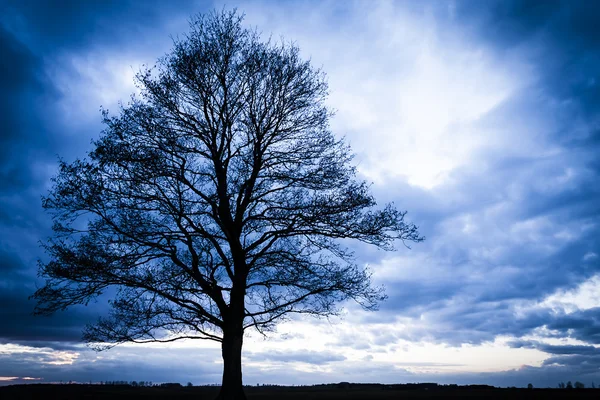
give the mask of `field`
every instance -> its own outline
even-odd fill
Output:
[[[533,399],[563,398],[568,399],[594,399],[599,398],[600,391],[591,389],[509,389],[466,387],[447,387],[407,389],[401,389],[376,385],[369,386],[361,385],[344,388],[331,385],[327,386],[299,387],[246,387],[247,399],[258,400],[267,400],[286,399],[297,400],[362,399],[375,400],[441,398]],[[66,384],[60,385],[38,384],[0,387],[0,399],[5,400],[53,399],[68,400],[115,400],[115,398],[140,399],[183,399],[212,400],[218,392],[218,387],[142,387]]]

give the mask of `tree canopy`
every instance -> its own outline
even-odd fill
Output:
[[[174,48],[152,68],[145,68],[135,77],[140,92],[114,114],[103,109],[104,130],[86,158],[61,163],[51,191],[43,200],[43,205],[54,217],[54,234],[44,245],[50,261],[40,263],[40,273],[47,283],[35,293],[38,313],[50,313],[77,304],[86,304],[112,287],[116,288],[110,315],[87,327],[83,338],[101,348],[125,342],[173,341],[182,338],[208,339],[222,343],[224,363],[223,389],[221,398],[241,398],[241,349],[244,330],[254,328],[263,333],[291,313],[330,315],[336,313],[340,302],[351,299],[372,310],[385,296],[381,288],[371,286],[370,274],[347,245],[351,239],[392,251],[394,241],[415,242],[422,240],[415,225],[405,222],[405,214],[390,204],[378,208],[367,183],[357,179],[350,148],[328,129],[332,112],[325,104],[328,88],[324,73],[301,58],[297,45],[261,39],[259,32],[243,28],[241,14],[223,11],[191,18],[189,34],[174,40]]]

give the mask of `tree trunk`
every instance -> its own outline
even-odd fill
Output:
[[[241,357],[243,338],[243,331],[240,329],[230,329],[224,332],[222,346],[222,355],[224,363],[222,382],[221,389],[216,399],[219,400],[247,400],[243,390],[242,375],[242,366]]]
[[[216,400],[247,400],[243,390],[242,371],[242,362],[241,357],[244,331],[243,327],[245,311],[246,266],[244,261],[239,252],[232,251],[234,259],[239,259],[235,264],[235,269],[236,275],[232,283],[230,302],[228,309],[223,311],[223,336],[222,341],[223,375],[221,389],[219,394]]]

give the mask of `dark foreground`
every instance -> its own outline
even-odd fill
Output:
[[[452,398],[521,399],[543,399],[554,398],[577,399],[596,399],[600,397],[600,389],[506,389],[478,387],[457,387],[439,386],[435,388],[426,388],[402,389],[381,385],[356,385],[352,387],[340,387],[331,386],[291,387],[246,387],[247,399],[258,400],[290,399],[294,400],[357,399],[380,400],[395,399]],[[137,399],[180,399],[211,400],[218,394],[219,387],[142,387],[68,384],[61,385],[33,384],[0,387],[0,399],[5,400],[50,399],[73,400],[114,400],[118,398]]]

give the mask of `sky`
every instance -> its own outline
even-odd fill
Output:
[[[30,296],[44,281],[37,276],[37,261],[46,259],[38,242],[51,235],[51,218],[42,210],[40,197],[47,193],[60,157],[68,161],[85,155],[102,130],[100,105],[113,110],[135,90],[132,78],[143,64],[151,65],[172,48],[172,37],[186,33],[190,15],[235,7],[245,15],[244,25],[297,43],[304,58],[327,73],[330,89],[327,105],[336,110],[330,128],[352,146],[360,178],[368,181],[379,204],[394,202],[427,239],[423,242],[389,252],[356,245],[358,260],[372,269],[375,284],[384,284],[389,297],[376,312],[364,312],[356,304],[346,303],[342,316],[325,320],[299,318],[282,324],[267,339],[251,332],[244,341],[244,383],[309,384],[346,381],[391,383],[424,382],[550,387],[569,381],[600,385],[600,24],[600,5],[587,1],[207,1],[64,1],[4,0],[0,2],[0,364],[0,383],[135,380],[203,384],[220,383],[222,363],[217,343],[176,342],[168,345],[123,345],[97,354],[80,341],[83,327],[108,311],[105,301],[43,317],[33,317]]]

